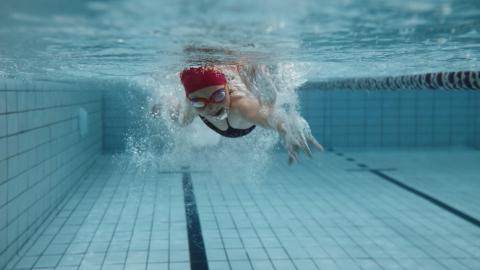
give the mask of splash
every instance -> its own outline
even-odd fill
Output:
[[[261,181],[265,175],[265,170],[273,161],[274,152],[280,150],[278,134],[273,130],[257,127],[253,132],[246,136],[234,139],[222,137],[208,128],[198,117],[191,124],[183,127],[174,119],[178,118],[176,107],[183,109],[190,104],[184,102],[184,91],[178,79],[178,74],[158,74],[156,77],[136,83],[149,95],[149,108],[156,106],[156,118],[152,117],[151,110],[145,110],[144,121],[141,132],[132,131],[127,138],[127,151],[138,166],[146,167],[153,164],[161,170],[175,171],[184,166],[189,166],[192,171],[208,171],[215,177],[224,181]],[[294,64],[278,64],[276,65],[250,65],[241,71],[252,78],[250,88],[252,93],[263,103],[274,105],[279,111],[291,117],[300,117],[298,96],[295,90],[305,82],[306,65]],[[252,69],[255,74],[251,76]]]

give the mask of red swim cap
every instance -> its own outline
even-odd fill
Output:
[[[192,67],[183,70],[180,74],[181,81],[184,86],[186,94],[187,95],[200,89],[211,86],[218,85],[223,85],[227,83],[227,81],[224,74],[218,70],[214,68],[206,67]]]

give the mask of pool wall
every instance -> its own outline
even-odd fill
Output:
[[[302,114],[311,125],[312,131],[319,140],[327,147],[366,149],[387,147],[391,148],[434,147],[459,147],[480,148],[480,92],[461,90],[400,90],[396,91],[380,90],[323,90],[315,89],[315,83],[307,84],[299,89]],[[121,85],[112,89],[105,90],[103,103],[104,121],[104,152],[120,152],[126,149],[126,139],[132,131],[142,131],[141,127],[148,109],[147,101],[147,94],[139,89]]]
[[[126,139],[131,132],[144,132],[143,124],[148,113],[147,94],[141,90],[124,83],[111,84],[50,82],[44,81],[21,81],[8,79],[0,81],[0,269],[20,250],[22,246],[46,219],[53,217],[54,209],[71,190],[79,183],[102,152],[120,152],[126,149]],[[302,114],[309,122],[316,137],[327,147],[358,148],[367,149],[385,147],[442,147],[459,146],[480,148],[480,93],[470,91],[416,91],[412,90],[390,91],[319,90],[311,87],[307,84],[300,89]]]
[[[311,125],[312,131],[324,145],[328,146],[345,148],[414,147],[440,147],[461,146],[478,148],[480,144],[480,92],[457,90],[415,90],[383,91],[336,90],[326,91],[313,88],[307,84],[300,90],[302,107],[302,113]]]
[[[10,79],[0,80],[0,269],[4,266],[48,217],[54,216],[55,208],[76,185],[80,183],[102,149],[102,120],[101,116],[102,100],[102,92],[91,89],[93,84],[66,83],[39,81],[22,81]]]

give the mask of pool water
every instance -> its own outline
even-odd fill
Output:
[[[47,0],[38,2],[5,0],[0,3],[0,269],[322,269],[480,269],[480,168],[480,74],[479,47],[480,6],[477,0],[381,1],[209,1],[138,0],[74,1]],[[237,61],[252,63],[264,68],[263,77],[256,82],[257,94],[274,94],[279,102],[293,114],[301,114],[326,151],[316,151],[312,160],[301,154],[300,161],[289,167],[285,150],[276,132],[260,128],[240,139],[221,138],[197,119],[190,127],[180,128],[165,119],[153,119],[150,114],[152,104],[179,98],[184,94],[177,75],[183,67],[214,62],[228,64]]]

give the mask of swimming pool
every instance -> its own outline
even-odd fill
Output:
[[[317,1],[150,1],[44,1],[40,4],[10,0],[0,3],[0,269],[413,269],[480,269],[480,213],[478,209],[480,185],[480,107],[479,44],[480,8],[477,1]],[[182,94],[177,72],[183,67],[212,61],[229,62],[239,57],[277,67],[290,75],[282,83],[297,90],[301,113],[310,124],[313,133],[326,148],[311,160],[302,156],[299,163],[288,167],[286,154],[274,134],[257,129],[252,137],[234,141],[198,131],[199,123],[190,130],[166,133],[165,126],[149,118],[150,106],[159,93]],[[165,136],[183,132],[192,136],[185,140]]]

